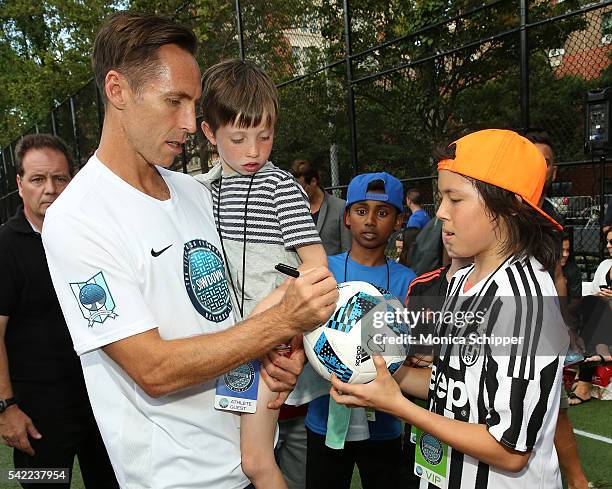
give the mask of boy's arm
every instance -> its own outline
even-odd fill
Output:
[[[420,399],[427,400],[429,388],[429,383],[431,375],[431,368],[416,368],[405,365],[402,365],[393,376],[403,394],[413,396]]]
[[[294,178],[290,177],[279,181],[275,189],[273,200],[274,206],[285,248],[288,249],[295,248],[303,264],[300,268],[301,272],[317,266],[327,266],[327,257],[311,215],[307,197],[304,191]]]
[[[489,465],[511,472],[518,472],[527,464],[531,452],[520,452],[507,447],[495,439],[488,431],[486,425],[470,423],[452,419],[431,412],[403,398],[398,404],[393,414],[429,433],[448,445]]]
[[[526,465],[531,452],[520,452],[506,447],[496,440],[488,431],[486,425],[455,420],[433,413],[414,404],[403,396],[398,385],[388,372],[385,361],[377,355],[373,359],[377,369],[377,379],[367,384],[345,384],[332,375],[332,387],[330,394],[338,403],[350,406],[372,407],[378,410],[384,411],[401,418],[438,438],[453,448],[503,470],[515,472],[519,471]]]
[[[299,268],[300,271],[304,271],[321,266],[327,267],[327,256],[323,247],[321,244],[311,244],[303,246],[297,248],[297,252],[302,264]]]

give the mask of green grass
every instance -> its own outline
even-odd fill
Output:
[[[588,479],[598,487],[612,487],[612,472],[611,468],[612,454],[612,445],[582,436],[576,435],[581,462]],[[612,401],[603,401],[593,400],[585,404],[569,408],[569,416],[574,428],[590,433],[612,438]]]
[[[13,468],[12,448],[7,447],[6,445],[0,444],[0,468]],[[71,485],[71,489],[84,489],[85,487],[81,475],[77,459],[75,462],[73,469],[73,475]],[[21,489],[21,485],[15,482],[8,482],[0,481],[0,487],[3,489]]]
[[[612,459],[612,445],[576,435],[582,465],[589,480],[595,483],[597,488],[612,488],[612,473],[610,466]],[[600,401],[594,400],[583,405],[569,408],[569,415],[574,428],[590,433],[612,438],[612,401]],[[12,449],[0,444],[0,468],[12,468]],[[78,463],[75,462],[74,472],[71,489],[84,489]],[[358,471],[354,471],[351,489],[361,489]],[[21,489],[17,483],[0,483],[0,487],[10,489]]]

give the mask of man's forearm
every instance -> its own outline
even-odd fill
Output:
[[[112,358],[151,396],[158,397],[217,377],[245,362],[261,356],[281,342],[287,342],[296,332],[281,316],[280,311],[276,306],[265,312],[252,317],[222,332],[174,340],[162,340],[156,329],[124,339],[104,347],[104,351]]]
[[[0,399],[6,399],[14,396],[10,379],[8,360],[8,356],[5,343],[5,335],[9,317],[7,316],[0,316]]]
[[[12,386],[10,379],[8,364],[8,358],[4,341],[3,339],[0,343],[0,399],[5,399],[13,397],[13,393]]]
[[[287,289],[280,303],[222,332],[208,334],[173,340],[162,340],[157,329],[152,329],[105,346],[104,351],[120,366],[151,396],[158,397],[214,378],[247,361],[261,356],[280,343],[288,342],[294,335],[310,329],[328,319],[333,312],[338,295],[336,282],[327,268],[321,267],[300,275]]]

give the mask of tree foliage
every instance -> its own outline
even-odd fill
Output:
[[[429,155],[435,144],[446,143],[467,130],[493,126],[514,127],[519,126],[519,13],[517,0],[491,1],[490,7],[478,10],[486,2],[474,0],[350,0],[351,40],[357,128],[359,169],[385,169],[403,178],[431,174]],[[4,146],[36,123],[50,130],[49,111],[84,85],[75,105],[82,154],[95,148],[98,128],[93,85],[85,85],[91,78],[89,59],[94,36],[103,18],[114,10],[125,8],[167,15],[192,28],[200,40],[198,60],[203,69],[222,59],[240,55],[234,2],[223,0],[124,0],[110,3],[99,0],[43,0],[35,3],[24,0],[0,0],[0,145]],[[340,0],[241,0],[245,55],[265,67],[277,83],[287,82],[345,57],[344,14]],[[282,167],[298,157],[307,157],[325,166],[329,163],[330,145],[337,143],[342,183],[347,181],[355,170],[350,163],[346,65],[341,64],[280,87],[281,111],[273,157]],[[562,47],[570,34],[587,26],[584,14],[530,29],[531,118],[538,125],[564,129],[565,157],[578,155],[581,132],[578,112],[584,90],[612,79],[607,70],[597,79],[588,80],[575,76],[557,77],[548,57],[549,50]],[[580,6],[581,0],[558,2],[530,1],[530,21],[545,19]],[[71,136],[69,107],[65,104],[56,112],[63,132]],[[388,41],[384,47],[369,50]]]

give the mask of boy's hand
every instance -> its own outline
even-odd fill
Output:
[[[305,353],[303,348],[301,335],[294,337],[291,341],[291,356],[282,355],[275,351],[269,352],[262,360],[261,376],[268,386],[271,391],[279,393],[278,397],[267,405],[269,409],[279,409],[285,401],[295,386],[298,376],[302,372],[305,360]]]
[[[307,272],[301,274],[299,278],[292,280],[283,298],[278,306],[281,314],[295,330],[295,334],[309,331],[328,320],[334,311],[338,294],[336,287],[337,283],[330,271],[325,267],[318,267]]]
[[[392,414],[398,412],[397,405],[405,400],[397,383],[389,373],[385,360],[379,355],[373,355],[373,359],[377,372],[377,376],[374,381],[366,384],[348,384],[341,381],[332,373],[332,387],[329,393],[337,403],[346,405],[350,407],[369,407]]]

